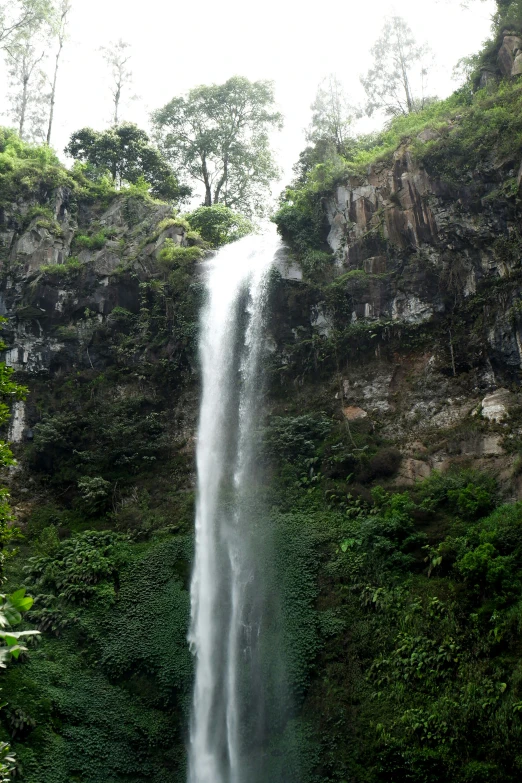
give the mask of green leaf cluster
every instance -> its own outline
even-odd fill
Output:
[[[247,218],[231,209],[224,204],[215,204],[211,206],[200,207],[189,214],[187,218],[192,228],[196,230],[203,239],[213,247],[217,248],[234,241],[253,232],[254,226]]]

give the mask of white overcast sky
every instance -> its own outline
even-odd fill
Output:
[[[140,97],[125,107],[124,117],[147,128],[149,112],[196,84],[219,83],[238,73],[252,80],[269,79],[275,82],[277,102],[285,118],[285,129],[274,141],[288,182],[291,168],[304,144],[303,129],[310,120],[310,106],[320,80],[329,73],[336,73],[356,101],[362,99],[358,76],[370,66],[369,50],[379,34],[385,15],[396,12],[406,18],[419,42],[427,41],[436,54],[437,69],[431,77],[430,92],[445,97],[455,88],[450,75],[457,60],[476,51],[489,34],[493,0],[471,3],[471,10],[462,9],[458,0],[328,0],[257,0],[198,0],[194,2],[168,2],[159,0],[73,0],[69,39],[64,54],[57,98],[54,144],[61,151],[73,131],[87,125],[98,129],[107,126],[111,108],[106,71],[98,48],[121,37],[132,45],[133,91]]]

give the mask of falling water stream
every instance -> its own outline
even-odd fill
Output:
[[[197,442],[198,495],[196,517],[196,554],[191,589],[191,625],[189,638],[196,665],[189,743],[189,783],[250,783],[258,777],[252,766],[252,749],[261,731],[261,723],[267,719],[259,651],[265,611],[255,532],[258,525],[253,509],[253,487],[256,482],[256,446],[262,394],[262,365],[267,275],[280,244],[274,231],[262,235],[249,236],[222,249],[208,262],[207,299],[202,315],[200,345],[203,388]]]

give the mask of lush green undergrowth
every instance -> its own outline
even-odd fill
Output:
[[[279,595],[287,685],[295,716],[266,751],[272,781],[287,780],[279,759],[299,758],[297,783],[325,783],[355,780],[365,783],[518,781],[522,756],[522,682],[519,659],[522,603],[522,505],[503,505],[494,479],[469,471],[437,474],[411,490],[393,490],[396,456],[362,430],[345,433],[326,414],[270,417],[265,434],[265,464],[274,468],[262,493],[264,535],[270,534],[273,548],[269,588]],[[96,511],[96,491],[89,507],[48,505],[31,514],[20,559],[13,561],[10,578],[19,583],[22,573],[36,600],[29,619],[45,633],[27,661],[12,667],[5,676],[4,737],[13,739],[24,781],[66,783],[76,778],[91,783],[128,780],[184,779],[183,728],[186,724],[192,672],[186,640],[192,536],[168,514],[150,526],[150,507],[136,502],[133,527],[117,532],[118,515]],[[369,472],[356,478],[353,466],[359,464]],[[147,477],[136,475],[135,482],[142,487]]]
[[[279,667],[281,648],[285,662],[284,680],[294,715],[273,738],[263,761],[271,780],[288,783],[287,769],[297,769],[295,783],[327,783],[356,780],[362,783],[517,781],[520,775],[522,694],[519,660],[522,601],[522,505],[504,505],[494,479],[469,471],[438,474],[408,491],[393,487],[401,456],[363,421],[348,426],[334,406],[317,413],[317,400],[303,406],[296,399],[294,412],[275,411],[263,429],[266,480],[253,502],[262,509],[260,559],[270,554],[270,567],[262,567],[270,594],[279,598],[279,623],[269,627],[265,651]],[[31,451],[41,499],[27,520],[20,557],[11,561],[10,578],[15,585],[23,579],[36,600],[28,619],[43,631],[42,641],[4,676],[3,738],[14,742],[22,781],[51,783],[184,780],[184,745],[193,667],[187,644],[193,513],[189,455],[175,454],[134,423],[130,399],[142,424],[163,401],[107,394],[102,378],[94,387],[79,380],[54,390],[66,409],[74,404],[103,425],[64,423],[58,434],[56,415],[37,428]],[[37,392],[39,404],[48,409],[55,403],[41,388]],[[142,456],[157,456],[152,472]],[[267,699],[271,697],[272,672],[267,678]],[[112,437],[122,425],[126,433]]]
[[[304,434],[302,418],[275,423],[280,460],[281,510],[298,520],[311,552],[303,571],[303,585],[316,568],[315,626],[301,718],[312,730],[316,767],[308,769],[305,781],[388,781],[518,781],[522,762],[522,690],[519,657],[521,639],[520,614],[522,607],[522,504],[502,505],[494,480],[469,471],[436,474],[411,491],[386,491],[376,484],[369,494],[339,482],[314,474],[309,465],[324,463],[324,435],[320,417],[315,422],[316,446],[309,426]],[[290,429],[298,463],[290,480],[286,455]],[[392,461],[387,461],[386,469],[393,474]]]
[[[19,772],[24,780],[68,783],[72,780],[99,781],[165,781],[165,775],[181,780],[184,761],[184,735],[191,678],[191,657],[186,644],[189,603],[187,587],[191,549],[190,537],[158,538],[146,544],[133,544],[125,535],[106,532],[85,532],[60,542],[56,531],[64,529],[50,524],[38,534],[24,574],[38,596],[30,619],[45,631],[40,646],[32,650],[28,661],[10,671],[4,685],[9,706],[4,715],[4,736],[10,736],[18,753]]]

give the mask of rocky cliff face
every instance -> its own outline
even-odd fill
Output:
[[[309,285],[306,292],[294,282],[285,301],[300,302],[289,307],[296,320],[279,325],[286,348],[281,348],[281,362],[291,362],[291,339],[321,342],[337,355],[332,365],[342,376],[342,394],[336,389],[348,419],[368,416],[383,434],[399,445],[404,455],[400,476],[408,484],[456,460],[499,472],[508,485],[513,477],[516,494],[521,490],[513,474],[512,450],[522,433],[516,423],[522,399],[518,392],[522,359],[522,326],[520,304],[522,295],[521,262],[516,194],[506,198],[503,185],[517,180],[518,162],[490,160],[456,185],[427,170],[412,153],[411,142],[401,145],[390,161],[371,165],[365,177],[351,177],[338,185],[324,203],[329,226],[328,243],[335,255],[335,282],[319,290]],[[414,141],[418,148],[436,140],[438,133],[429,129]],[[502,414],[490,415],[491,404],[500,399]]]
[[[7,330],[9,347],[5,357],[7,364],[17,370],[30,372],[53,371],[65,363],[73,362],[83,366],[97,360],[96,349],[87,357],[88,348],[92,341],[93,329],[103,323],[117,306],[135,312],[139,310],[139,284],[150,277],[152,268],[167,238],[178,245],[186,245],[185,230],[181,225],[171,225],[161,230],[149,241],[157,226],[171,216],[172,210],[168,205],[148,203],[144,200],[121,197],[104,209],[99,205],[71,205],[71,193],[61,189],[55,194],[52,220],[37,214],[20,232],[19,221],[30,214],[31,205],[14,205],[12,211],[4,210],[0,236],[4,250],[0,311],[9,318]],[[98,249],[81,246],[71,249],[73,238],[79,234],[86,238],[97,232],[101,237]]]
[[[305,281],[297,263],[280,261],[281,286],[273,301],[271,320],[273,362],[284,369],[286,384],[317,382],[329,385],[348,419],[366,418],[387,438],[399,446],[403,454],[402,480],[411,482],[457,459],[495,468],[519,492],[510,457],[522,436],[518,425],[518,384],[522,359],[522,290],[516,199],[502,195],[503,183],[517,179],[516,161],[493,161],[456,185],[427,170],[404,143],[390,161],[372,165],[365,177],[352,177],[336,187],[324,205],[329,225],[328,242],[335,256],[335,280],[330,286],[319,288]],[[170,207],[134,197],[119,196],[109,204],[78,204],[63,187],[46,203],[52,214],[33,214],[35,204],[16,205],[3,211],[1,237],[4,257],[0,309],[8,317],[6,363],[31,378],[58,376],[84,370],[98,373],[121,361],[118,333],[125,318],[135,318],[123,363],[138,364],[143,361],[171,368],[179,365],[180,343],[171,322],[178,305],[161,291],[165,276],[158,273],[158,258],[166,245],[187,246],[186,228],[172,219]],[[13,440],[23,439],[38,419],[17,408],[11,429]],[[165,329],[160,340],[149,333],[152,298],[160,296]],[[415,142],[421,146],[436,139],[436,131],[426,131]],[[498,398],[500,414],[486,413]],[[178,379],[178,393],[185,382]]]
[[[520,263],[518,256],[499,252],[498,241],[500,237],[510,238],[517,230],[518,220],[511,204],[487,200],[503,180],[503,171],[497,171],[492,179],[459,187],[452,186],[433,176],[414,161],[408,147],[396,151],[391,165],[379,164],[372,166],[365,180],[354,178],[337,188],[326,207],[331,230],[327,239],[342,270],[361,269],[368,274],[387,276],[376,287],[370,300],[358,302],[359,309],[366,317],[381,318],[418,324],[449,310],[448,294],[463,301],[475,295],[481,285],[510,278]],[[507,364],[520,365],[520,334],[514,328],[507,344],[504,339],[496,344]],[[435,134],[430,131],[422,140],[431,140]],[[354,319],[361,314],[354,310]],[[504,176],[514,176],[513,170]]]

